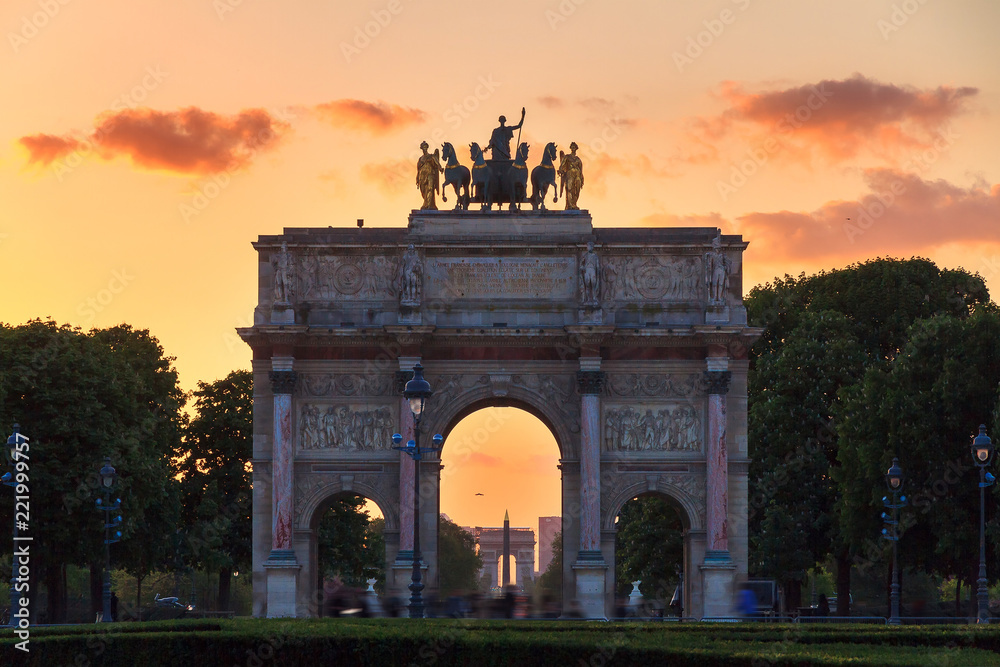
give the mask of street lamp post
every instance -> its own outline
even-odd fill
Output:
[[[985,488],[992,485],[995,481],[995,477],[990,473],[986,472],[985,468],[990,465],[994,450],[991,439],[986,435],[986,425],[980,425],[978,434],[973,440],[971,448],[975,463],[980,473],[980,554],[977,598],[978,602],[978,623],[989,623],[989,598],[985,554]]]
[[[883,505],[893,511],[891,516],[883,512],[882,517],[888,527],[883,529],[883,536],[892,542],[892,581],[890,589],[890,617],[888,623],[892,625],[899,625],[901,621],[899,613],[900,591],[898,564],[899,517],[898,509],[906,505],[906,496],[900,496],[905,476],[898,462],[898,458],[894,458],[892,465],[885,474],[885,480],[888,488],[892,495],[891,502],[887,497],[883,497]]]
[[[9,486],[14,492],[14,508],[16,511],[17,495],[16,488],[17,484],[15,472],[18,468],[17,463],[18,459],[27,454],[20,454],[27,445],[28,438],[19,432],[19,424],[14,424],[12,433],[7,440],[8,452],[8,459],[13,469],[11,472],[4,473],[0,479],[5,486]],[[16,627],[19,621],[20,613],[20,597],[17,593],[16,587],[17,581],[17,558],[12,555],[12,574],[10,584],[10,605],[8,626]],[[12,554],[16,554],[19,538],[17,515],[15,510],[13,525],[13,549]]]
[[[111,583],[110,544],[119,541],[122,535],[119,529],[121,524],[121,515],[116,515],[113,519],[111,514],[120,510],[120,498],[116,498],[112,504],[111,498],[118,476],[116,470],[111,464],[110,457],[106,457],[104,464],[99,473],[101,481],[101,488],[105,498],[96,500],[96,508],[104,513],[104,524],[105,566],[102,597],[103,601],[102,622],[112,622],[111,603]],[[111,529],[115,529],[115,534],[111,533]]]
[[[420,545],[420,465],[422,454],[440,450],[443,440],[440,434],[433,435],[433,448],[420,448],[421,421],[426,402],[433,393],[429,384],[423,377],[423,368],[419,363],[414,366],[413,376],[405,385],[403,395],[408,401],[414,417],[414,439],[407,442],[405,446],[400,446],[403,437],[398,433],[391,436],[395,449],[405,452],[414,460],[413,565],[411,583],[408,587],[411,592],[409,611],[409,618],[422,618],[424,606],[421,593],[424,588],[421,578],[422,555]]]

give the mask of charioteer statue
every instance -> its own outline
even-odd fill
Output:
[[[557,148],[553,141],[545,145],[540,163],[529,171],[526,163],[530,145],[520,142],[520,132],[525,119],[525,108],[522,107],[520,120],[517,125],[507,126],[505,116],[499,116],[499,126],[492,131],[491,138],[483,149],[475,141],[468,146],[473,163],[470,170],[459,163],[454,146],[448,142],[443,143],[442,152],[428,153],[426,141],[421,147],[423,154],[418,161],[417,186],[424,198],[422,210],[435,210],[434,195],[439,191],[446,202],[445,189],[449,184],[454,188],[456,199],[455,210],[469,210],[469,203],[479,203],[482,210],[491,210],[494,203],[499,205],[508,204],[511,211],[519,210],[523,203],[530,202],[533,210],[545,209],[544,201],[548,189],[552,187],[555,203],[564,190],[566,210],[578,210],[577,199],[583,184],[583,162],[576,153],[578,147],[575,142],[570,144],[571,153],[558,152],[561,160],[557,171],[554,164]],[[518,133],[513,157],[511,151],[511,143],[516,129]],[[439,174],[444,171],[444,186],[439,188]],[[443,156],[447,166],[442,169],[440,160]],[[529,182],[533,188],[529,197],[527,190]],[[490,151],[491,159],[487,160],[484,153]],[[557,188],[556,177],[558,173],[560,183]]]
[[[498,118],[500,125],[492,133],[491,138],[486,147],[491,149],[491,155],[493,160],[511,160],[510,146],[510,142],[513,137],[514,130],[518,130],[518,145],[520,142],[520,130],[523,124],[525,116],[525,108],[522,106],[522,113],[520,122],[515,126],[506,126],[506,117],[502,115]]]

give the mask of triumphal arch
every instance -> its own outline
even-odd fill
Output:
[[[576,599],[589,617],[608,617],[613,605],[616,515],[627,500],[647,492],[662,495],[678,509],[684,528],[685,615],[700,617],[731,615],[733,586],[747,569],[747,471],[746,404],[747,350],[760,331],[748,327],[741,297],[743,239],[712,228],[623,228],[595,225],[587,211],[470,211],[415,210],[398,228],[292,228],[257,239],[259,299],[253,326],[238,331],[253,350],[254,393],[253,514],[254,615],[307,617],[318,613],[317,527],[320,516],[339,493],[359,494],[377,503],[385,515],[387,590],[405,600],[412,567],[414,483],[420,486],[420,532],[428,594],[437,586],[437,533],[442,466],[436,454],[424,460],[418,481],[411,458],[392,448],[391,434],[412,438],[413,418],[400,392],[416,363],[421,363],[434,392],[424,412],[422,433],[445,435],[465,416],[486,406],[515,406],[534,414],[550,428],[560,448],[565,605]]]

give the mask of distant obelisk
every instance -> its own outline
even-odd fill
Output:
[[[503,544],[502,567],[502,587],[506,588],[510,582],[510,531],[509,514],[505,510],[505,517],[503,527]]]

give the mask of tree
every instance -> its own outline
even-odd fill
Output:
[[[179,387],[177,372],[172,366],[173,358],[166,357],[158,341],[145,330],[135,330],[125,323],[111,328],[91,331],[93,341],[106,347],[130,367],[137,381],[132,393],[141,413],[147,414],[148,429],[141,441],[135,442],[135,449],[125,454],[123,473],[129,475],[131,480],[130,494],[156,500],[142,505],[133,504],[137,514],[127,517],[128,530],[123,532],[128,538],[119,543],[119,566],[136,578],[136,604],[133,616],[137,617],[141,608],[142,582],[145,577],[169,563],[173,553],[169,536],[180,521],[180,489],[172,459],[186,421],[180,411],[187,399]],[[103,563],[91,563],[92,582],[97,582]],[[145,466],[144,475],[126,468],[138,461]],[[123,612],[128,602],[121,601],[120,607]]]
[[[66,608],[65,569],[66,564],[90,564],[95,573],[103,563],[103,515],[93,508],[99,485],[98,471],[105,456],[109,456],[120,475],[117,495],[122,499],[123,541],[112,547],[112,557],[123,563],[137,563],[135,554],[143,541],[160,539],[146,531],[149,517],[159,511],[172,441],[177,435],[183,399],[171,361],[148,331],[132,329],[126,325],[84,334],[78,329],[36,319],[18,327],[0,326],[0,423],[20,422],[23,432],[30,437],[31,516],[40,518],[31,522],[30,533],[33,538],[33,568],[40,572],[49,596],[48,621],[63,622]]]
[[[683,527],[679,516],[674,508],[661,496],[645,495],[630,500],[623,506],[618,516],[616,542],[616,593],[621,596],[627,596],[632,590],[632,581],[640,580],[639,590],[647,600],[669,600],[678,582],[678,572],[683,560]]]
[[[554,600],[560,606],[562,602],[563,590],[563,544],[562,531],[555,533],[552,544],[552,557],[545,571],[539,578],[537,585],[543,600],[547,598]]]
[[[751,351],[748,414],[751,455],[750,485],[751,571],[784,581],[789,604],[798,604],[796,594],[807,569],[833,555],[837,564],[838,614],[846,614],[849,597],[851,544],[840,532],[840,523],[830,520],[839,496],[838,450],[852,445],[838,436],[834,415],[844,415],[837,407],[841,391],[855,384],[869,367],[886,367],[905,345],[911,323],[942,313],[961,319],[989,300],[983,278],[960,270],[941,270],[926,259],[879,259],[812,276],[786,277],[752,290],[746,300],[749,322],[766,330]]]
[[[476,550],[475,537],[443,515],[439,518],[438,531],[438,554],[440,591],[442,596],[460,594],[478,589],[477,573],[483,568],[483,559]]]
[[[384,541],[381,534],[369,528],[373,521],[364,507],[366,501],[362,496],[338,496],[320,519],[319,530],[319,547],[321,572],[325,578],[338,578],[347,585],[357,587],[366,585],[369,578],[384,579]]]
[[[749,475],[756,482],[749,515],[751,543],[751,572],[766,573],[779,580],[791,605],[799,606],[801,584],[807,570],[826,559],[835,539],[833,505],[839,491],[828,473],[836,461],[836,441],[832,427],[832,410],[841,387],[850,383],[862,373],[867,360],[846,317],[833,311],[803,313],[778,352],[758,358],[749,386],[755,397],[748,414],[749,436],[755,447]]]
[[[861,382],[846,393],[839,428],[841,439],[853,444],[840,450],[842,496],[839,505],[842,528],[847,540],[868,546],[857,554],[862,563],[881,557],[884,547],[869,537],[878,534],[885,490],[883,475],[896,455],[906,475],[905,490],[910,505],[901,512],[901,562],[972,584],[978,576],[979,504],[978,476],[968,447],[981,422],[995,435],[999,424],[1000,376],[1000,314],[992,303],[963,318],[943,315],[919,321],[911,327],[908,342],[888,368],[870,368]],[[997,580],[995,540],[1000,534],[1000,524],[995,517],[988,524],[987,554],[993,565],[987,569]],[[996,498],[996,486],[986,490]]]
[[[186,429],[183,442],[176,452],[179,460],[178,469],[182,476],[187,549],[192,565],[200,565],[219,573],[219,608],[228,609],[231,577],[234,570],[249,569],[252,555],[251,536],[252,482],[250,464],[252,453],[252,375],[249,371],[237,370],[212,383],[199,382],[193,396],[197,413]]]

